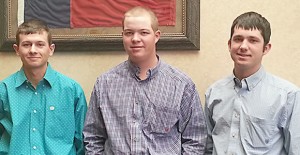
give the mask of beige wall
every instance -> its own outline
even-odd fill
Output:
[[[227,41],[229,36],[231,24],[235,17],[244,12],[249,11],[257,11],[267,18],[271,24],[272,32],[271,39],[272,47],[271,51],[265,57],[263,63],[266,69],[272,73],[282,77],[300,86],[300,75],[299,71],[300,63],[300,47],[298,43],[300,35],[299,26],[300,28],[300,0],[283,1],[279,0],[253,0],[249,1],[233,0],[202,0],[200,7],[201,14],[200,21],[200,51],[159,51],[158,53],[163,60],[177,67],[188,74],[195,82],[201,96],[202,104],[204,100],[204,93],[208,86],[217,80],[230,74],[232,70],[232,64],[227,47]],[[64,53],[57,51],[49,61],[55,69],[65,74],[79,82],[82,86],[86,94],[88,101],[94,83],[97,76],[128,58],[124,52],[92,52]],[[21,64],[19,58],[12,52],[0,52],[0,81],[9,75],[13,73],[20,68]]]

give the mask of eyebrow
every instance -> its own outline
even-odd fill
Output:
[[[150,29],[140,29],[136,30],[132,29],[125,29],[122,31],[150,31]]]
[[[45,41],[24,41],[20,42],[21,44],[26,43],[48,43]]]
[[[239,37],[246,38],[252,38],[261,39],[259,37],[255,36],[248,36],[238,35],[234,35],[233,38],[238,38],[236,37],[241,38]]]

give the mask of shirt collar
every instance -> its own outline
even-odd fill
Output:
[[[45,82],[46,80],[49,84],[51,88],[54,83],[56,78],[55,73],[55,72],[52,68],[50,64],[48,62],[47,71],[46,69],[46,74],[44,76]],[[19,71],[16,76],[16,80],[15,87],[17,87],[21,86],[24,82],[28,82],[27,78],[24,71],[23,66]]]
[[[27,82],[27,79],[25,75],[23,67],[19,70],[19,71],[16,76],[16,80],[15,87],[19,87],[20,86],[25,82]]]
[[[52,69],[51,65],[48,63],[48,65],[45,76],[44,77],[44,78],[49,84],[51,88],[54,84],[57,78],[56,72]]]
[[[266,74],[265,68],[261,67],[260,68],[257,72],[250,76],[244,79],[248,90],[250,91],[257,86],[257,85],[263,78]],[[239,79],[234,76],[233,81],[234,79],[235,86],[242,88],[240,87],[242,87],[242,83]]]
[[[132,76],[138,80],[140,80],[139,76],[140,72],[140,68],[133,63],[129,60],[128,62],[129,70],[130,71]],[[150,68],[147,72],[148,77],[145,80],[153,78],[158,72],[161,67],[159,66],[161,66],[161,62],[158,55],[156,55],[157,59],[158,59],[158,63],[157,64],[154,68]]]

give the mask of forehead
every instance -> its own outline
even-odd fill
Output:
[[[137,16],[129,16],[125,17],[124,22],[124,29],[152,29],[151,24],[151,20],[150,16],[144,15],[141,15]]]
[[[38,32],[26,34],[22,33],[19,34],[19,37],[20,41],[29,41],[33,40],[38,41],[48,41],[48,33],[45,31],[38,31]]]
[[[234,27],[234,32],[232,37],[238,37],[236,36],[243,37],[253,37],[263,39],[263,37],[260,30],[256,29],[257,28],[251,29],[247,29],[247,30],[243,28],[237,27],[235,29]]]

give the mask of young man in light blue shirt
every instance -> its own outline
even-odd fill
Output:
[[[291,83],[285,80],[266,72],[261,63],[263,56],[267,54],[271,48],[270,40],[271,30],[269,22],[259,14],[255,12],[248,12],[241,15],[234,20],[231,29],[231,35],[228,44],[229,51],[234,64],[233,75],[218,81],[208,88],[205,95],[206,98],[205,109],[206,118],[208,126],[208,139],[206,149],[206,154],[221,155],[225,154],[248,155],[276,155],[299,154],[300,135],[299,133],[300,127],[299,123],[295,123],[299,116],[300,111],[298,103],[295,100],[297,95],[298,87]]]

